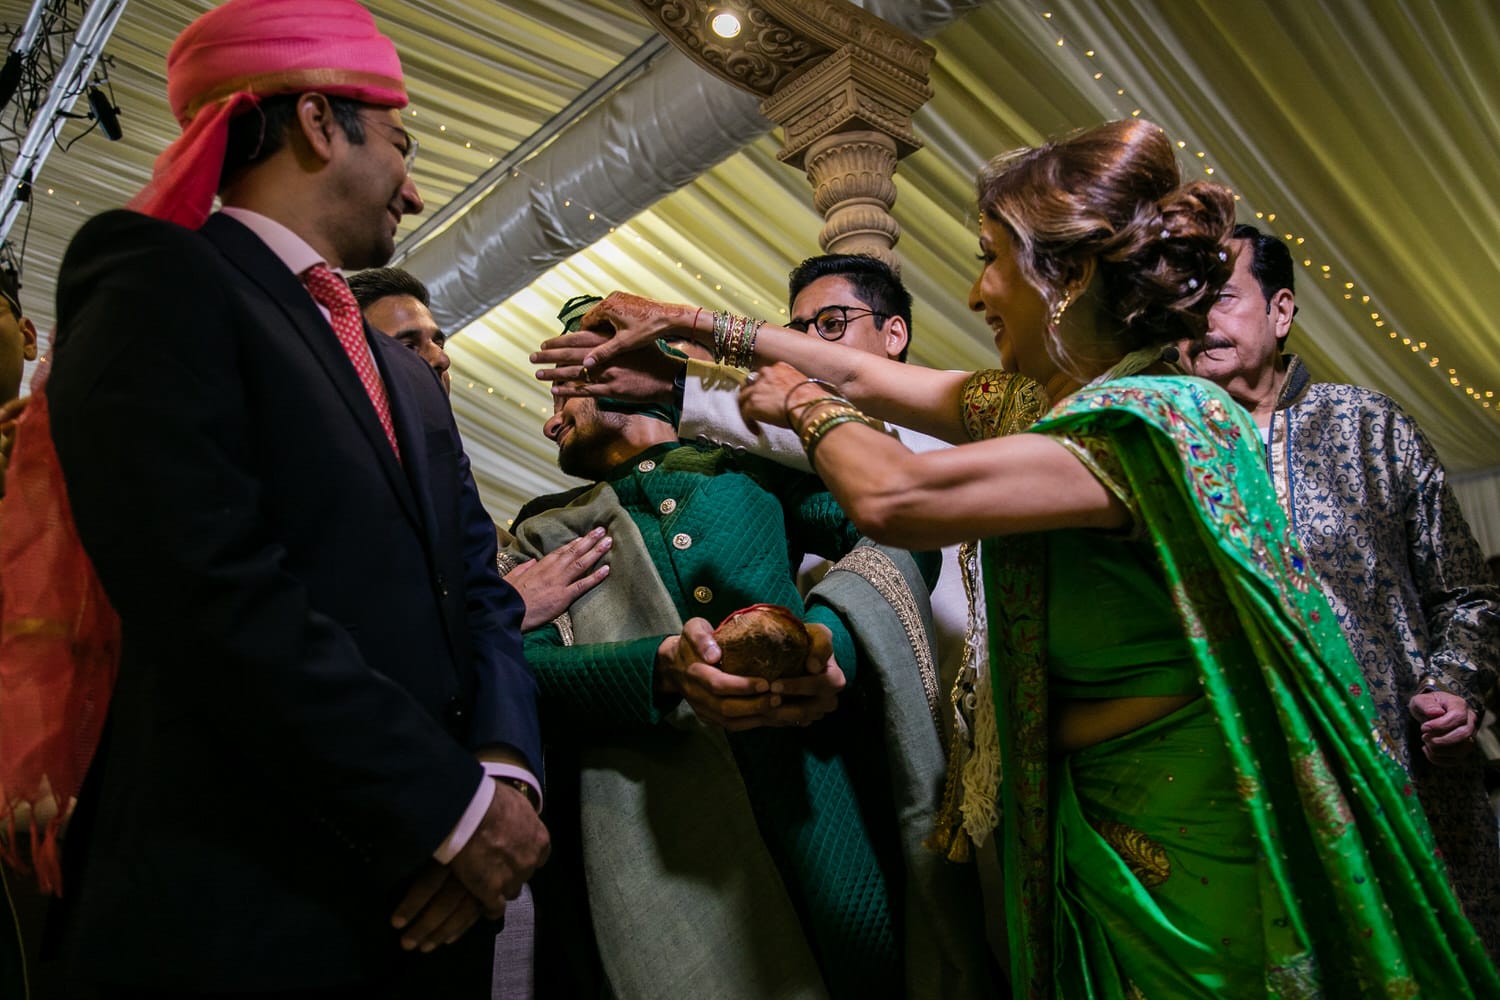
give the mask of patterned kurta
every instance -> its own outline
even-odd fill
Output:
[[[1270,428],[1268,460],[1278,497],[1304,547],[1367,680],[1390,740],[1412,776],[1465,909],[1493,955],[1500,955],[1500,848],[1477,757],[1463,767],[1434,767],[1421,751],[1419,724],[1410,717],[1407,705],[1427,675],[1435,675],[1482,714],[1482,698],[1495,683],[1500,650],[1500,592],[1490,581],[1481,552],[1459,508],[1437,456],[1414,422],[1389,397],[1357,386],[1313,382],[1298,358],[1289,355],[1288,373]]]

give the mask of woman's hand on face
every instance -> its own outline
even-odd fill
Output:
[[[691,306],[661,302],[616,290],[594,306],[580,321],[581,329],[609,335],[609,339],[589,352],[580,362],[587,368],[603,367],[612,359],[625,352],[651,346],[656,339],[673,334],[693,335],[691,328],[696,316],[703,311]]]
[[[742,415],[752,430],[761,422],[796,429],[799,422],[793,417],[802,415],[797,405],[831,394],[826,388],[812,383],[802,372],[788,364],[779,362],[751,372],[739,391],[739,403]]]
[[[559,389],[583,384],[583,360],[595,349],[609,340],[610,335],[588,330],[579,330],[554,337],[542,342],[539,349],[529,356],[529,361],[539,369],[535,374],[537,379],[554,383],[553,394],[564,395]]]
[[[641,402],[670,402],[673,398],[673,380],[683,362],[661,352],[655,341],[672,333],[691,337],[693,320],[703,311],[690,306],[657,302],[617,290],[595,305],[580,321],[580,330],[545,341],[529,360],[540,367],[535,377],[553,383],[553,394],[558,397],[605,396]]]
[[[577,331],[547,340],[529,357],[532,363],[542,367],[534,374],[539,380],[551,382],[553,397],[560,398],[604,396],[633,402],[670,404],[675,402],[674,380],[685,364],[681,359],[665,354],[653,341],[645,347],[616,356],[612,364],[585,366],[582,361],[596,348],[610,339],[593,331]]]

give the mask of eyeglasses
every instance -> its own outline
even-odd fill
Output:
[[[866,308],[841,305],[828,305],[819,309],[811,319],[799,320],[795,319],[785,324],[788,328],[805,334],[812,327],[821,338],[827,341],[838,341],[845,333],[850,319],[866,315],[876,319],[877,324],[893,315]]]
[[[419,142],[413,134],[389,121],[378,118],[364,119],[374,124],[380,125],[402,136],[404,142],[396,147],[402,154],[406,172],[410,175],[419,149]]]

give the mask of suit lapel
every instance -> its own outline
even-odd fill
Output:
[[[397,497],[414,524],[426,532],[431,518],[422,516],[405,473],[392,450],[362,382],[334,332],[301,281],[285,265],[257,236],[237,221],[216,212],[199,231],[220,249],[226,259],[264,291],[267,300],[276,306],[315,357],[352,416]],[[399,439],[405,455],[424,448],[420,438],[408,449],[406,439]]]
[[[398,363],[407,359],[396,356],[410,351],[364,323],[364,331],[379,372],[386,385],[392,413],[392,418],[405,469],[406,479],[421,515],[423,528],[428,539],[438,538],[436,519],[432,500],[427,485],[429,481],[428,445],[421,403],[424,392],[430,393],[432,386],[423,384],[432,380],[424,362],[421,366]],[[391,451],[381,430],[381,441],[388,455]]]

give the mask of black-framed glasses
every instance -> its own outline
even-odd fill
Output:
[[[794,319],[786,324],[788,328],[804,334],[811,328],[822,338],[827,341],[836,341],[843,336],[851,319],[867,315],[876,319],[877,325],[892,314],[857,306],[828,305],[819,309],[811,319]]]
[[[403,157],[406,172],[410,175],[419,149],[419,143],[415,135],[403,128],[389,121],[378,118],[364,119],[371,123],[380,125],[402,136],[403,144],[397,146]]]

